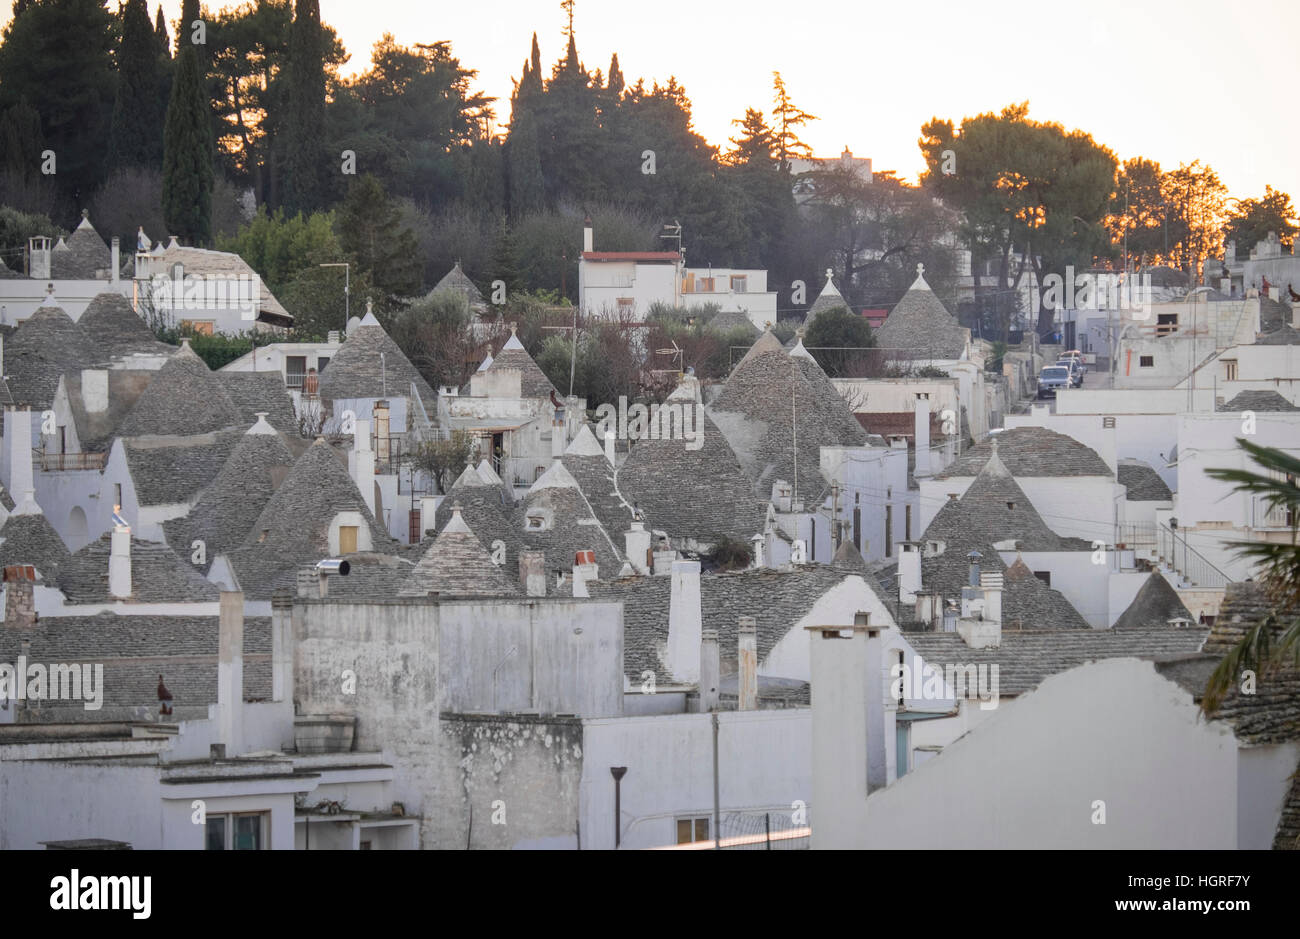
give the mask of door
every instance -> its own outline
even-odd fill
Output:
[[[357,552],[358,536],[358,526],[341,526],[339,530],[339,550],[340,554],[352,554]]]

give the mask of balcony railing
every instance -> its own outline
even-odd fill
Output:
[[[46,471],[104,470],[105,454],[101,453],[40,453],[41,470]]]
[[[1158,558],[1178,572],[1187,583],[1193,586],[1211,589],[1222,589],[1231,580],[1228,576],[1202,555],[1188,544],[1186,537],[1179,531],[1173,530],[1161,524],[1157,526]]]

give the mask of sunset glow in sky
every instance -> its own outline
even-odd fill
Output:
[[[614,51],[629,82],[677,77],[692,100],[696,130],[723,147],[747,105],[771,110],[771,72],[780,69],[796,104],[820,118],[803,135],[820,156],[835,156],[845,148],[911,180],[923,166],[917,144],[921,125],[935,115],[955,120],[1028,98],[1031,117],[1085,130],[1123,159],[1143,155],[1169,169],[1198,158],[1216,169],[1234,197],[1259,197],[1268,183],[1300,200],[1300,121],[1295,106],[1300,77],[1292,42],[1300,33],[1300,1],[1258,0],[1246,6],[1196,0],[1102,0],[991,4],[943,0],[914,4],[839,0],[807,5],[762,0],[669,4],[614,0],[578,0],[574,21],[579,51],[588,70],[605,70]],[[476,87],[495,97],[498,124],[508,123],[511,79],[518,76],[536,30],[546,72],[563,51],[565,17],[558,0],[483,0],[471,4],[399,0],[321,0],[322,18],[335,28],[352,56],[345,73],[365,70],[373,43],[387,30],[402,44],[448,40],[463,65],[479,70]],[[168,21],[180,15],[181,0],[164,0]]]

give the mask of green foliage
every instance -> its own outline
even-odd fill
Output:
[[[149,20],[146,0],[128,0],[121,13],[121,37],[117,59],[118,64],[116,90],[108,152],[110,163],[116,167],[158,168],[161,164],[163,146],[156,132],[163,114],[159,107],[159,88],[160,82],[157,40]]]
[[[326,91],[325,68],[326,37],[321,27],[319,0],[298,0],[290,34],[287,79],[289,87],[283,162],[284,174],[281,189],[281,203],[289,212],[310,211],[322,208],[328,199],[327,170],[329,159],[321,134],[325,121],[325,101]]]
[[[410,453],[410,462],[415,469],[428,474],[433,481],[439,494],[445,493],[468,465],[473,454],[474,440],[466,431],[454,430],[447,439],[421,441]]]
[[[334,230],[334,214],[327,212],[287,215],[281,208],[270,214],[263,209],[233,237],[218,240],[218,249],[239,254],[265,281],[273,293],[277,294],[292,283],[300,274],[323,263],[341,261],[344,251]]]
[[[854,374],[862,374],[866,366],[866,357],[861,350],[875,346],[876,340],[866,319],[841,306],[820,312],[808,328],[803,340],[804,344],[827,374],[833,377]]]
[[[211,233],[212,190],[214,185],[213,148],[210,111],[198,53],[194,44],[188,41],[188,33],[180,36],[175,79],[165,121],[163,171],[163,213],[171,234],[194,244],[207,244]],[[197,0],[186,0],[182,19],[186,24],[198,16]]]
[[[191,348],[214,372],[258,347],[278,341],[278,337],[269,333],[246,332],[231,336],[219,333],[205,334],[175,327],[155,327],[154,331],[159,340],[174,345],[179,345],[183,337],[189,337]]]
[[[43,143],[57,154],[57,172],[53,180],[75,209],[103,179],[106,170],[104,154],[113,100],[113,19],[102,0],[49,0],[18,5],[4,30],[0,47],[0,111],[24,101],[40,115]],[[26,165],[39,165],[40,151],[24,154]]]
[[[985,369],[990,372],[999,373],[1002,371],[1003,361],[1008,348],[1007,343],[1000,341],[995,341],[992,345],[992,355],[985,361]]]
[[[401,212],[397,204],[388,196],[379,180],[373,174],[366,174],[351,182],[348,194],[338,212],[336,228],[344,251],[355,258],[359,271],[369,274],[376,288],[391,296],[411,296],[419,290],[421,281],[415,234],[401,223]]]
[[[1259,623],[1252,627],[1219,664],[1209,681],[1203,697],[1202,708],[1212,714],[1241,679],[1242,673],[1248,670],[1264,676],[1285,665],[1300,667],[1300,616],[1295,615],[1300,606],[1300,545],[1296,543],[1300,525],[1300,460],[1285,451],[1261,446],[1239,438],[1237,443],[1252,459],[1259,471],[1215,468],[1207,469],[1206,474],[1213,479],[1233,483],[1235,491],[1257,498],[1267,507],[1286,509],[1292,521],[1290,542],[1238,542],[1235,546],[1240,556],[1255,561],[1256,576],[1275,609]]]
[[[33,213],[26,213],[5,205],[0,205],[0,255],[11,270],[21,270],[24,250],[27,246],[29,238],[37,236],[47,236],[54,240],[68,233],[56,225],[46,216]]]
[[[1266,238],[1269,232],[1276,232],[1284,249],[1291,249],[1298,230],[1295,209],[1288,194],[1266,186],[1265,196],[1260,200],[1244,199],[1239,201],[1236,210],[1231,213],[1224,228],[1224,239],[1235,241],[1237,258],[1247,258],[1252,247]]]

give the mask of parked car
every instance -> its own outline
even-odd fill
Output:
[[[1037,395],[1039,399],[1056,397],[1059,389],[1072,387],[1072,373],[1068,366],[1056,365],[1043,367],[1039,374]]]
[[[1070,383],[1071,387],[1080,387],[1083,382],[1083,373],[1081,364],[1077,359],[1065,357],[1060,359],[1056,362],[1056,366],[1067,367],[1070,372]]]
[[[1079,350],[1067,350],[1062,356],[1076,359],[1078,362],[1081,370],[1085,375],[1088,370],[1083,353]]]

